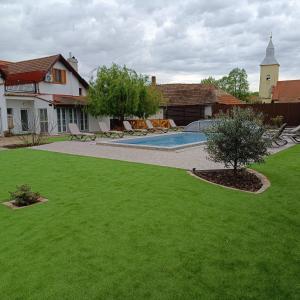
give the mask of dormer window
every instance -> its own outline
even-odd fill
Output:
[[[271,78],[270,74],[269,74],[267,75],[266,76],[266,80],[268,80],[268,82]]]
[[[66,84],[66,72],[65,70],[53,68],[52,71],[52,83]]]

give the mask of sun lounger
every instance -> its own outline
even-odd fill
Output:
[[[116,137],[122,138],[124,136],[124,132],[121,131],[109,130],[107,126],[104,122],[100,121],[99,122],[100,134],[103,136],[115,138]]]
[[[124,131],[129,134],[134,135],[147,135],[147,130],[143,129],[133,129],[130,123],[128,122],[130,121],[123,121],[123,124],[125,129]]]
[[[154,132],[165,133],[169,130],[167,128],[159,127],[154,127],[151,121],[149,120],[144,121],[146,122],[147,130],[150,132]]]
[[[73,123],[69,123],[68,126],[70,132],[71,140],[75,140],[86,141],[89,139],[93,141],[96,139],[96,135],[91,133],[89,133],[81,132],[78,127],[77,124]]]
[[[272,145],[283,146],[287,144],[288,142],[284,137],[283,133],[285,128],[286,128],[287,124],[285,122],[279,129],[274,131],[274,130],[267,132],[265,136],[270,139],[270,140],[272,143]]]
[[[174,131],[183,130],[184,126],[177,126],[173,119],[168,119],[168,121],[170,126],[170,130],[176,130]]]
[[[284,130],[283,134],[281,135],[284,137],[290,138],[293,142],[299,144],[300,142],[300,125],[297,126],[297,127],[290,129]]]

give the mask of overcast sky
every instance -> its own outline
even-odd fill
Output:
[[[276,0],[241,0],[237,1],[229,0],[149,0],[49,0],[45,1],[29,0],[0,0],[0,59],[13,61],[22,60],[60,53],[67,57],[70,50],[78,59],[80,64],[79,69],[80,73],[87,78],[91,70],[100,65],[109,65],[113,62],[125,64],[139,72],[157,76],[158,83],[175,82],[199,82],[203,78],[211,75],[218,78],[226,74],[234,67],[245,68],[248,73],[252,90],[257,90],[259,79],[259,65],[264,57],[270,33],[272,31],[276,57],[280,64],[280,79],[300,79],[300,1]]]

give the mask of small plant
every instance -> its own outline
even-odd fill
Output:
[[[284,117],[280,115],[278,115],[275,117],[270,119],[272,125],[278,128],[283,124],[283,121]]]
[[[237,171],[251,162],[255,162],[259,163],[264,162],[264,158],[268,153],[267,148],[270,142],[263,137],[266,130],[263,125],[263,117],[261,113],[256,113],[251,109],[244,109],[236,107],[231,111],[226,113],[222,113],[217,116],[218,120],[206,130],[207,140],[207,149],[209,156],[209,158],[216,162],[222,162],[227,167],[233,167],[234,173],[237,174]]]
[[[16,206],[25,206],[36,203],[40,197],[40,194],[35,192],[32,192],[30,187],[27,185],[20,185],[22,186],[17,186],[17,190],[14,192],[10,192],[11,198],[11,200],[13,200]]]

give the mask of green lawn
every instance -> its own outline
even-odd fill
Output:
[[[14,211],[0,204],[0,299],[40,300],[49,299],[192,299],[299,299],[300,262],[299,232],[300,226],[300,146],[295,147],[268,158],[267,164],[255,167],[270,178],[272,187],[260,196],[229,190],[202,182],[190,176],[183,170],[101,159],[75,156],[25,149],[0,151],[0,200],[4,201],[17,184],[27,183],[49,199],[49,203]]]

